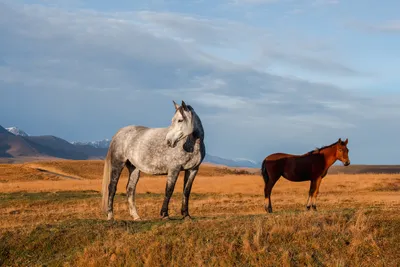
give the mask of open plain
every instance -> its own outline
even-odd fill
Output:
[[[263,180],[258,170],[235,169],[203,164],[193,186],[189,207],[193,221],[181,220],[180,211],[182,192],[182,173],[178,181],[170,205],[171,221],[159,220],[159,214],[165,188],[166,176],[151,176],[143,174],[138,184],[136,201],[139,214],[144,221],[135,222],[129,217],[125,191],[128,173],[125,169],[119,182],[115,205],[115,222],[106,221],[106,216],[100,212],[101,186],[103,162],[99,160],[61,160],[57,161],[41,161],[0,165],[0,265],[9,266],[229,266],[398,266],[400,262],[400,193],[400,174],[390,173],[369,173],[332,171],[323,179],[317,201],[317,211],[307,211],[305,207],[309,186],[308,182],[290,182],[281,177],[272,191],[273,214],[267,214],[264,209]]]

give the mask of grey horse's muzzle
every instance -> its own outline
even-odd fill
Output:
[[[178,141],[179,140],[175,140],[173,143],[172,141],[168,139],[167,141],[167,145],[170,147],[174,148],[176,145]]]
[[[181,133],[178,138],[173,141],[172,141],[169,139],[167,139],[167,144],[168,146],[173,148],[176,147],[176,146],[178,142],[186,137],[183,133]]]

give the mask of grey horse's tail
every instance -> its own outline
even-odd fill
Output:
[[[103,212],[107,212],[108,205],[109,191],[109,187],[111,172],[111,153],[109,148],[104,164],[103,176],[102,187],[102,196],[101,207]]]
[[[266,183],[268,182],[269,178],[268,173],[266,169],[266,161],[265,159],[262,163],[261,170],[262,175],[265,182]]]

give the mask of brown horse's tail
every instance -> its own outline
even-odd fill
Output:
[[[109,187],[111,172],[111,149],[109,148],[107,155],[104,162],[103,176],[102,187],[102,195],[101,208],[103,212],[107,212],[108,205],[109,191],[108,189]]]
[[[265,183],[267,183],[269,179],[268,173],[266,169],[266,161],[265,159],[262,163],[261,170],[262,175],[264,179]]]

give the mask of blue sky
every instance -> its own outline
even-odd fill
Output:
[[[349,138],[350,156],[352,163],[377,164],[400,164],[399,138],[400,132],[400,78],[397,74],[400,61],[400,1],[280,0],[142,1],[68,0],[0,0],[0,126],[16,126],[33,135],[52,134],[70,141],[84,141],[109,138],[121,127],[132,124],[160,127],[167,127],[174,112],[172,101],[184,100],[193,106],[202,119],[205,128],[207,150],[210,154],[231,158],[247,158],[259,161],[272,152],[304,153],[316,147],[333,143],[339,138]]]

